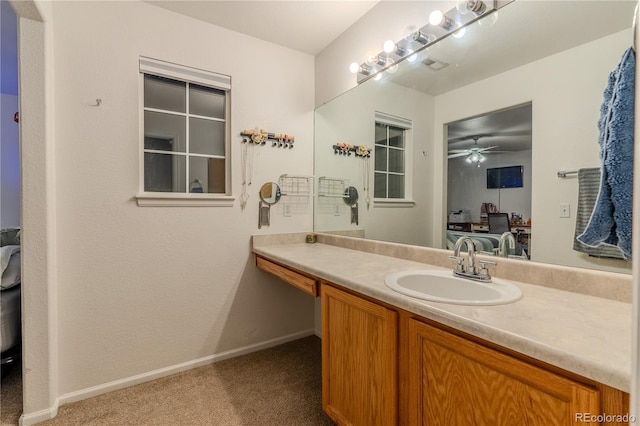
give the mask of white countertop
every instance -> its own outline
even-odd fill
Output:
[[[392,305],[446,325],[585,377],[626,392],[630,392],[631,360],[631,304],[572,292],[518,282],[513,282],[523,291],[523,298],[511,304],[491,306],[470,306],[431,302],[409,297],[389,289],[384,283],[385,276],[392,272],[414,269],[427,269],[432,267],[422,263],[324,244],[297,243],[254,247],[255,253]]]

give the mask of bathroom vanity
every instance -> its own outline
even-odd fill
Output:
[[[323,366],[323,409],[339,424],[369,425],[416,424],[557,425],[583,423],[599,425],[597,416],[607,413],[606,424],[624,424],[628,422],[631,361],[630,334],[631,305],[625,299],[626,277],[615,274],[569,271],[582,285],[570,282],[562,269],[534,264],[526,266],[532,281],[543,280],[547,285],[565,281],[565,288],[514,282],[523,292],[522,299],[510,304],[491,306],[472,306],[438,303],[412,298],[393,291],[384,285],[384,275],[401,270],[443,268],[450,263],[447,251],[381,243],[343,237],[318,235],[319,244],[305,244],[303,239],[292,234],[284,239],[254,237],[254,250],[258,267],[321,299]],[[495,268],[494,275],[509,279],[515,270],[523,268],[519,262],[504,260]],[[589,295],[589,286],[600,288],[608,297]],[[426,264],[408,258],[426,259]],[[603,281],[599,286],[587,280]]]

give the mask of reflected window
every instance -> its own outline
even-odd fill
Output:
[[[410,130],[410,121],[404,120],[403,127],[398,124],[399,120],[396,116],[388,120],[380,113],[376,113],[374,152],[374,199],[406,199],[406,170],[405,166],[408,134]]]
[[[143,176],[144,192],[208,194],[230,194],[229,164],[229,114],[230,78],[223,75],[146,58],[140,58],[140,66],[143,82]]]

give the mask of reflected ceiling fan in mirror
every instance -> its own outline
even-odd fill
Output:
[[[478,167],[480,167],[480,164],[487,160],[483,153],[487,151],[498,147],[497,146],[481,147],[477,144],[481,136],[477,135],[471,137],[474,142],[473,146],[469,148],[465,149],[456,149],[448,151],[448,159],[466,156],[465,161]]]

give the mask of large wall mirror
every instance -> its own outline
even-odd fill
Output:
[[[517,222],[528,259],[532,261],[617,272],[630,273],[631,263],[607,257],[591,256],[573,249],[578,203],[578,178],[574,173],[559,178],[558,172],[600,167],[597,124],[607,79],[634,38],[631,31],[635,1],[529,1],[517,0],[500,8],[489,26],[481,20],[469,26],[463,38],[449,37],[421,52],[413,62],[403,61],[393,73],[387,72],[378,80],[370,79],[318,108],[315,114],[315,153],[316,197],[313,226],[317,232],[343,232],[371,239],[447,249],[448,233],[453,223],[469,224],[459,232],[487,232],[482,226],[487,208],[506,213]],[[353,223],[341,197],[348,186],[356,187],[360,194],[359,223]],[[487,182],[488,176],[497,172],[488,169],[504,169],[503,173],[520,173],[520,181],[496,188]],[[475,150],[485,158],[482,162],[466,161]],[[353,147],[345,151],[343,143]]]

